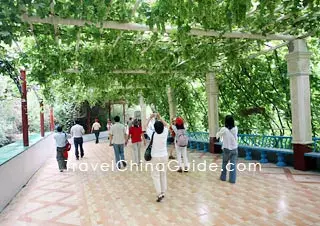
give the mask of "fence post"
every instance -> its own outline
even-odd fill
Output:
[[[26,71],[24,70],[20,70],[21,79],[22,83],[22,92],[21,101],[22,119],[22,126],[23,138],[23,142],[24,146],[29,146],[28,127],[28,119],[27,100],[27,88],[26,75]]]

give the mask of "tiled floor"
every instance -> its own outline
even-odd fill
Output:
[[[104,140],[97,145],[92,142],[84,143],[85,158],[77,162],[71,155],[69,166],[76,164],[74,169],[60,173],[57,168],[57,163],[53,155],[47,162],[33,177],[26,186],[0,215],[0,226],[36,225],[47,226],[62,225],[60,226],[83,225],[87,226],[109,225],[224,225],[320,225],[320,174],[312,172],[301,172],[288,167],[280,169],[273,164],[264,164],[262,170],[253,172],[246,171],[238,173],[238,179],[236,184],[219,181],[221,161],[220,155],[204,154],[197,152],[189,152],[189,157],[194,166],[203,169],[204,164],[216,163],[220,167],[215,171],[197,171],[186,173],[168,172],[168,192],[164,201],[160,203],[155,202],[155,192],[150,173],[142,170],[129,171],[130,167],[124,172],[114,171],[103,162],[110,165],[113,158],[113,151]],[[127,160],[131,160],[131,147],[127,146],[126,151]],[[247,167],[249,162],[240,159],[238,163],[245,163]],[[80,171],[85,169],[88,165],[88,172]]]

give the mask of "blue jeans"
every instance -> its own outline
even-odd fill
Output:
[[[80,151],[81,159],[84,155],[83,144],[83,138],[81,137],[75,137],[74,139],[75,153],[77,160],[79,157],[78,145],[79,147],[80,145]]]
[[[227,171],[228,169],[229,173],[229,182],[231,183],[235,183],[236,181],[236,172],[237,168],[236,167],[237,163],[238,149],[231,150],[227,149],[223,149],[223,157],[222,166],[222,170],[220,178],[222,181],[226,181]],[[230,162],[229,166],[228,164],[229,162],[230,160]],[[226,166],[228,165],[228,167]]]
[[[99,143],[99,136],[100,132],[101,131],[97,130],[92,131],[94,132],[96,139],[96,144]]]
[[[113,144],[114,151],[116,163],[118,168],[121,168],[121,166],[120,159],[121,161],[121,162],[125,160],[124,155],[124,144]],[[127,163],[123,162],[124,167],[127,165],[125,164]]]

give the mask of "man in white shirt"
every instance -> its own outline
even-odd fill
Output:
[[[95,121],[92,126],[91,133],[95,132],[94,133],[96,138],[96,144],[99,143],[99,135],[101,126],[99,122],[98,123],[98,119],[95,119]]]
[[[115,155],[116,164],[119,170],[121,167],[121,163],[122,161],[123,167],[126,167],[126,164],[124,156],[124,145],[126,145],[127,136],[125,126],[122,124],[120,124],[120,118],[121,117],[117,116],[113,119],[115,120],[115,124],[111,127],[109,135],[110,139],[110,146],[113,146]]]
[[[78,146],[80,146],[80,154],[82,159],[84,155],[83,144],[83,137],[82,137],[85,133],[84,127],[80,125],[78,120],[76,120],[75,123],[76,123],[75,125],[71,127],[70,133],[71,135],[74,139],[75,151],[76,159],[79,160],[79,157]]]

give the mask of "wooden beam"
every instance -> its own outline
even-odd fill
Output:
[[[98,23],[94,23],[90,21],[86,20],[76,19],[66,19],[59,17],[54,16],[45,18],[41,18],[36,16],[29,16],[24,13],[21,17],[23,22],[32,23],[39,23],[57,25],[82,26],[91,25],[95,26],[99,28],[112,29],[120,30],[137,31],[157,31],[157,28],[152,29],[148,26],[143,24],[133,23],[121,23],[114,21],[109,21]],[[295,39],[295,36],[278,34],[273,34],[265,35],[247,33],[237,32],[230,32],[222,33],[212,30],[205,31],[207,30],[192,28],[189,33],[190,35],[201,36],[221,37],[226,38],[254,39],[269,40],[285,40],[289,41]],[[169,33],[177,32],[177,27],[166,27],[166,32]]]

